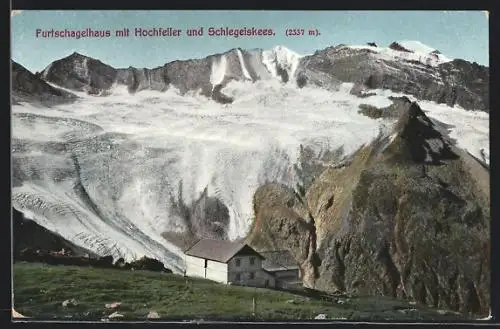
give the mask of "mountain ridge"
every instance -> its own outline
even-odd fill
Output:
[[[216,86],[220,83],[219,92],[230,81],[258,80],[276,78],[285,83],[294,83],[300,86],[311,84],[325,88],[336,88],[340,82],[355,83],[357,89],[388,89],[398,92],[405,92],[421,99],[444,103],[450,106],[458,105],[469,110],[489,111],[489,95],[486,86],[489,82],[489,68],[459,59],[448,59],[435,50],[427,54],[411,50],[403,51],[395,50],[388,47],[381,47],[372,45],[358,46],[336,45],[319,50],[310,55],[300,55],[283,46],[276,46],[268,50],[259,49],[247,50],[235,48],[198,59],[175,60],[153,68],[115,68],[96,59],[75,52],[50,64],[37,75],[44,80],[71,89],[101,95],[117,84],[126,85],[131,93],[147,89],[164,91],[171,86],[178,88],[182,94],[197,89],[204,95],[223,102],[231,102],[230,98],[213,92]]]
[[[15,61],[11,60],[12,90],[12,99],[15,104],[24,101],[32,102],[33,101],[37,101],[48,105],[60,102],[61,100],[67,102],[77,99],[76,95],[54,87],[50,85],[39,77],[28,70],[23,66]]]
[[[339,167],[320,170],[312,185],[301,194],[294,193],[289,187],[272,183],[261,186],[254,195],[254,224],[248,241],[256,250],[279,249],[290,249],[301,267],[303,280],[308,287],[332,292],[339,291],[353,294],[384,295],[407,299],[434,307],[448,308],[465,313],[489,314],[489,233],[491,217],[489,211],[489,171],[478,161],[453,145],[447,136],[442,135],[414,101],[398,104],[401,115],[392,131],[384,134],[355,153],[350,161]],[[439,146],[437,140],[448,147],[440,147],[439,159],[428,159],[424,150],[430,149],[429,143]]]
[[[135,68],[140,69],[153,69],[162,67],[169,63],[181,61],[182,62],[186,61],[199,60],[206,59],[207,57],[221,55],[229,53],[234,50],[249,51],[249,52],[256,51],[268,51],[277,48],[284,48],[288,50],[293,52],[301,57],[311,56],[315,53],[305,54],[300,54],[296,52],[281,44],[278,44],[270,48],[258,48],[260,47],[246,49],[239,47],[231,48],[225,51],[203,56],[196,57],[183,59],[175,59],[171,61],[166,62],[162,65],[158,65],[153,67],[139,66],[127,66],[129,67],[111,66],[117,69]],[[428,55],[434,52],[438,54],[442,54],[438,50],[428,46],[418,41],[414,40],[403,40],[401,41],[394,41],[394,43],[400,44],[404,45],[408,43],[420,44],[422,48],[423,47],[429,48],[430,52],[419,52],[423,54]],[[55,60],[53,61],[64,59],[72,55],[76,54],[83,57],[94,58],[90,55],[86,55],[83,53],[75,51],[68,55]],[[374,42],[368,42],[365,46],[356,46],[358,47],[364,47],[368,48],[372,45],[379,48],[390,48],[390,45],[383,47],[378,45]],[[488,65],[479,64],[473,61],[468,60],[459,58],[451,59],[452,60],[461,60],[472,64],[475,63],[480,66],[488,68]],[[339,44],[330,46],[323,49],[319,49],[315,51],[316,52],[330,48],[333,48],[343,46],[352,46],[357,47],[354,45]],[[48,66],[47,65],[42,71]]]

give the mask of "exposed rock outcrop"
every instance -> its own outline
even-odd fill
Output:
[[[149,258],[145,256],[137,260],[130,262],[129,265],[130,268],[136,270],[145,270],[161,272],[167,272],[172,273],[169,269],[165,268],[163,263],[155,259]]]
[[[117,73],[116,69],[97,60],[75,52],[67,57],[53,62],[38,75],[46,80],[68,89],[80,91],[85,91],[91,94],[98,94],[100,91],[108,89],[112,86],[117,77]]]
[[[403,59],[395,60],[382,56],[369,48],[353,48],[346,46],[337,46],[318,51],[312,55],[302,58],[297,71],[297,76],[302,87],[307,83],[328,88],[335,86],[340,82],[354,83],[358,91],[354,94],[360,94],[360,90],[364,87],[365,93],[372,89],[387,89],[412,95],[422,100],[428,100],[449,105],[459,105],[466,109],[475,110],[489,111],[489,69],[484,66],[458,59],[433,66],[418,62]],[[397,51],[406,52],[398,48]]]
[[[257,190],[254,196],[254,206],[255,218],[251,234],[248,240],[249,244],[258,250],[280,250],[287,249],[291,251],[295,257],[297,263],[301,264],[301,273],[306,282],[314,281],[317,275],[316,270],[319,260],[315,252],[316,248],[316,240],[315,223],[309,212],[307,206],[297,193],[285,186],[280,184],[269,184],[263,186]]]
[[[450,309],[464,313],[488,314],[490,299],[490,244],[489,240],[490,220],[489,170],[478,161],[454,145],[442,129],[429,120],[417,104],[399,98],[400,117],[391,134],[380,138],[357,152],[349,163],[342,167],[325,169],[307,190],[305,200],[301,202],[292,197],[294,192],[272,185],[261,187],[255,195],[255,224],[249,240],[257,248],[267,243],[291,249],[302,267],[306,286],[326,291],[345,291],[352,294],[383,295],[404,298],[435,307]],[[311,254],[316,255],[320,261],[310,263]],[[307,243],[314,236],[315,248]]]
[[[396,42],[392,42],[389,46],[389,48],[398,51],[409,52],[413,52],[411,50],[407,49],[400,44]]]
[[[219,103],[224,104],[232,103],[234,100],[233,98],[226,95],[222,93],[221,89],[223,88],[223,85],[218,85],[216,86],[215,86],[213,91],[212,92],[212,99]]]
[[[239,49],[233,49],[222,54],[212,55],[202,59],[182,60],[173,61],[162,66],[150,69],[146,68],[114,68],[100,61],[76,52],[52,63],[39,74],[43,79],[72,90],[84,91],[90,94],[103,94],[115,85],[125,85],[130,93],[146,90],[164,91],[174,86],[183,94],[189,91],[196,91],[221,103],[231,103],[231,98],[222,94],[220,89],[233,80],[257,80],[265,69],[262,63],[256,67],[253,53]]]
[[[228,230],[230,217],[228,208],[220,199],[215,196],[210,196],[206,187],[198,198],[188,205],[183,198],[182,189],[182,184],[180,184],[177,199],[171,197],[171,202],[173,206],[172,212],[172,216],[180,217],[186,225],[187,229],[185,232],[163,232],[162,235],[164,238],[185,250],[195,243],[199,238],[212,239],[219,239],[224,240],[228,238]]]
[[[72,101],[76,99],[76,95],[70,93],[60,89],[53,87],[39,77],[32,73],[21,65],[14,61],[11,61],[12,65],[12,99],[14,104],[24,101],[29,102],[39,102],[49,106],[53,104]]]

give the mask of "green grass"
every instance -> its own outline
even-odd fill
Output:
[[[143,271],[130,271],[64,266],[53,266],[35,263],[15,263],[14,268],[14,308],[23,315],[37,319],[86,320],[100,320],[115,311],[104,308],[106,303],[121,302],[119,312],[124,315],[124,320],[145,320],[149,311],[157,311],[161,318],[178,321],[191,320],[310,320],[320,313],[327,313],[328,319],[337,318],[360,320],[446,320],[456,319],[456,315],[442,315],[431,309],[412,306],[408,302],[382,297],[365,297],[339,298],[329,301],[274,290],[222,285],[207,280],[191,278],[187,279],[177,275]],[[77,299],[78,306],[63,307],[62,302],[69,299]],[[256,316],[252,316],[253,298],[256,298]]]

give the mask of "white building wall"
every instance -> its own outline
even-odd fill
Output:
[[[205,259],[187,255],[185,255],[186,275],[187,276],[194,277],[198,277],[205,278]]]
[[[206,277],[208,279],[219,282],[224,284],[228,283],[228,264],[208,260],[207,262]]]

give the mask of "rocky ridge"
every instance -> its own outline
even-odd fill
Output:
[[[14,104],[24,101],[27,102],[40,102],[43,104],[48,106],[62,102],[69,102],[74,100],[78,97],[71,93],[54,87],[50,85],[39,76],[32,73],[24,67],[16,62],[12,60],[11,82],[12,80],[12,100]]]
[[[277,249],[290,249],[301,266],[305,286],[326,291],[339,291],[361,295],[384,295],[408,299],[435,307],[446,308],[466,313],[488,314],[490,289],[489,237],[490,221],[489,170],[475,158],[455,147],[441,128],[427,117],[416,102],[398,100],[399,118],[390,135],[383,136],[361,149],[345,165],[323,169],[302,196],[291,188],[274,184],[263,185],[254,195],[255,221],[248,242],[258,250]]]
[[[171,87],[175,87],[183,94],[189,91],[196,91],[221,103],[231,103],[232,99],[223,94],[223,87],[231,81],[253,81],[275,77],[286,83],[294,83],[301,87],[310,84],[324,88],[337,88],[341,82],[355,83],[354,94],[362,95],[372,89],[387,89],[412,95],[419,99],[433,101],[451,106],[458,105],[466,109],[473,110],[489,111],[489,69],[476,63],[472,63],[459,59],[443,62],[438,51],[420,55],[394,42],[387,49],[370,43],[366,46],[353,46],[339,45],[320,50],[309,56],[299,56],[282,46],[276,47],[272,51],[233,49],[221,54],[212,55],[202,59],[183,60],[174,61],[153,69],[141,68],[114,68],[100,61],[78,53],[74,53],[50,64],[36,76],[41,79],[72,90],[84,91],[91,94],[104,95],[115,85],[125,85],[131,93],[146,89],[164,91]]]

